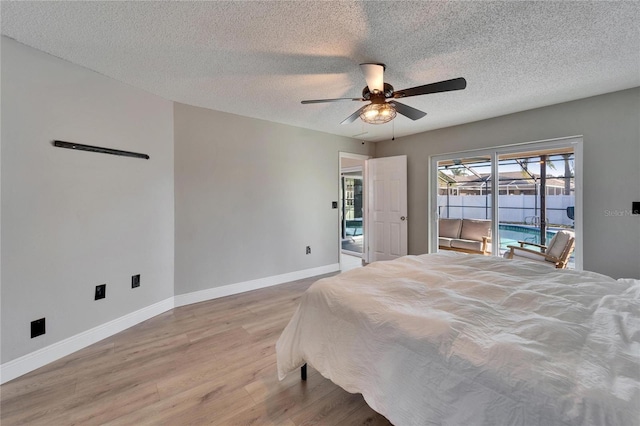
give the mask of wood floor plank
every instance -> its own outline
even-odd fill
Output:
[[[46,424],[47,419],[56,418],[67,418],[70,411],[65,408],[69,406],[67,402],[75,393],[77,379],[74,377],[69,377],[66,381],[58,382],[52,385],[44,383],[37,389],[31,389],[23,394],[14,395],[10,398],[4,399],[4,394],[0,407],[0,424],[4,425],[11,424]],[[51,404],[51,400],[58,400],[58,404]]]
[[[345,418],[341,422],[341,426],[388,426],[392,424],[382,415],[374,411],[362,400],[362,404]]]
[[[75,425],[105,424],[131,412],[135,412],[160,400],[157,387],[152,383],[130,388],[124,391],[111,394],[98,399],[94,399],[80,406],[69,413],[70,424]]]
[[[19,378],[0,386],[0,423],[4,426],[20,425],[180,425],[184,424],[286,426],[319,425],[390,425],[386,419],[369,408],[360,395],[349,394],[313,370],[309,370],[307,381],[301,381],[298,374],[291,374],[280,382],[277,377],[275,349],[276,341],[297,307],[303,292],[318,278],[311,278],[173,309]]]
[[[297,413],[291,417],[294,423],[299,426],[332,425],[341,425],[345,418],[349,416],[351,413],[365,404],[360,394],[349,394],[344,392],[341,388],[337,388],[313,406]]]

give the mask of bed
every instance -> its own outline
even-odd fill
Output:
[[[407,256],[393,261],[379,262],[315,282],[304,294],[300,304],[276,345],[279,379],[307,364],[348,392],[361,393],[368,404],[396,425],[584,425],[588,424],[635,425],[640,423],[640,280],[617,280],[591,272],[553,269],[532,262],[450,252],[417,256]]]

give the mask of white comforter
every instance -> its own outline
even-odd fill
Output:
[[[585,424],[628,425],[640,424],[640,281],[616,280],[594,273],[553,269],[530,262],[449,252],[439,254],[405,257],[391,262],[379,262],[314,283],[305,294],[297,311],[277,342],[278,373],[280,378],[306,363],[349,392],[362,394],[369,405],[397,425],[581,425]]]

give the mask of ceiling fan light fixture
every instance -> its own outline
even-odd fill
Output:
[[[342,125],[351,124],[359,118],[364,122],[372,124],[382,124],[393,120],[398,113],[414,121],[425,117],[426,113],[417,109],[399,102],[394,99],[466,89],[466,80],[461,77],[395,91],[392,85],[384,82],[384,71],[386,67],[383,63],[362,63],[360,67],[368,84],[363,89],[361,98],[344,98],[303,100],[301,104],[313,104],[317,103],[351,101],[366,102],[371,102],[370,104],[358,109],[341,122]]]
[[[364,108],[360,114],[360,118],[365,122],[371,124],[381,124],[386,123],[392,120],[396,117],[397,113],[394,107],[388,103],[374,104],[372,103]]]

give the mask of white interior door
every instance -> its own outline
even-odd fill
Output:
[[[389,157],[366,160],[366,184],[368,213],[367,228],[367,243],[365,259],[369,262],[384,260],[391,260],[408,254],[407,181],[407,158],[405,154],[401,156]]]

